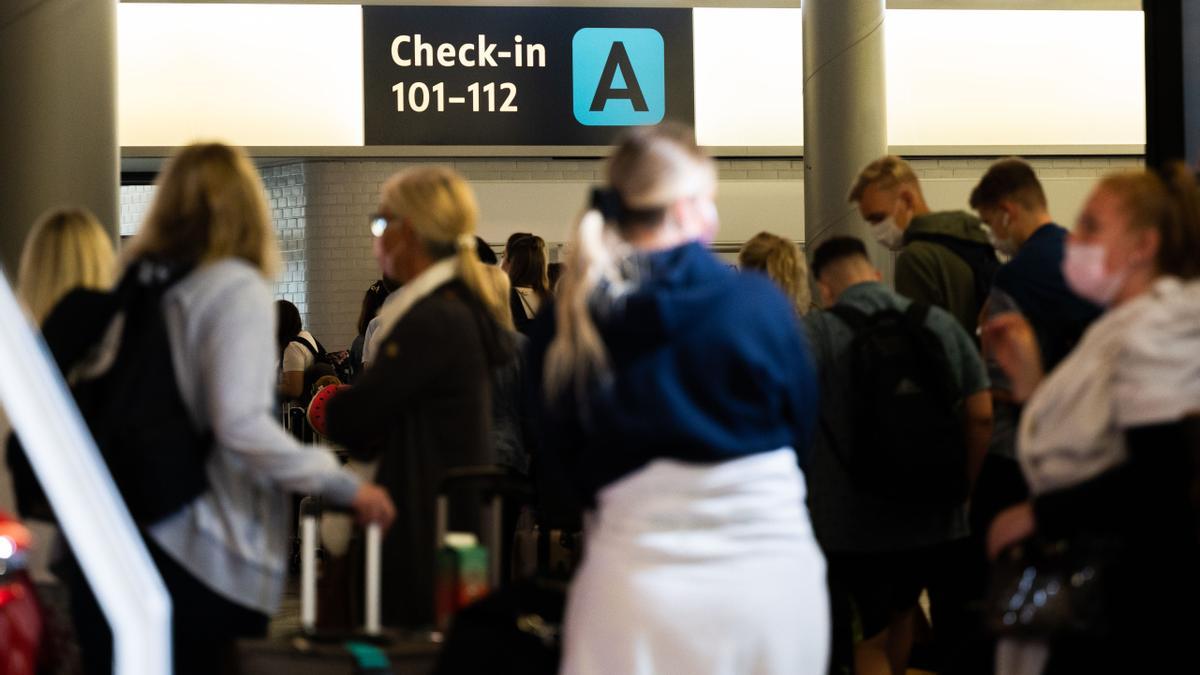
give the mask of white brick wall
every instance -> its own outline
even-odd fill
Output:
[[[309,162],[306,167],[308,181],[308,237],[309,305],[311,309],[308,324],[312,333],[330,349],[347,348],[356,334],[355,327],[363,293],[380,274],[372,254],[372,236],[368,228],[368,216],[377,210],[379,185],[401,164],[381,161],[326,162]]]
[[[352,341],[362,295],[378,275],[366,218],[377,209],[379,187],[388,176],[403,167],[430,162],[450,163],[474,184],[484,214],[479,233],[496,246],[512,231],[526,230],[542,234],[554,249],[583,204],[588,187],[603,182],[603,161],[588,159],[465,159],[457,160],[343,160],[307,161],[262,169],[284,261],[275,295],[296,302],[308,328],[330,349],[343,349]],[[718,169],[722,187],[722,240],[742,241],[763,228],[803,238],[803,163],[802,159],[719,159]],[[1030,160],[1044,182],[1057,219],[1068,224],[1093,181],[1107,172],[1141,166],[1140,157],[1061,157]],[[911,161],[934,208],[966,208],[966,195],[994,158],[916,158]],[[122,187],[122,234],[134,230],[150,200],[153,188]]]
[[[119,232],[122,237],[135,235],[148,209],[154,193],[154,186],[142,185],[120,186],[120,217]]]
[[[277,233],[282,259],[279,277],[274,287],[274,296],[293,301],[304,316],[308,311],[307,288],[307,243],[305,235],[305,163],[298,163],[263,168],[260,173],[266,190],[271,219]],[[120,186],[120,233],[122,237],[135,235],[147,213],[156,188],[151,186]]]
[[[308,269],[308,251],[306,201],[307,188],[306,167],[304,162],[263,168],[260,172],[267,193],[270,216],[277,234],[281,257],[280,271],[274,289],[275,297],[293,302],[301,313],[305,326],[309,326]]]

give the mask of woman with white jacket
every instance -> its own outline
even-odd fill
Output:
[[[207,488],[179,511],[144,526],[143,537],[173,599],[173,647],[176,673],[224,673],[235,638],[265,635],[268,620],[278,607],[287,571],[290,493],[321,494],[331,503],[352,508],[361,520],[389,524],[395,513],[386,492],[341,468],[332,452],[298,445],[274,417],[277,351],[270,284],[280,260],[261,182],[244,152],[215,142],[185,147],[172,158],[160,176],[153,203],[140,232],[124,255],[129,270],[148,261],[190,272],[166,291],[161,306],[166,325],[175,376],[184,406],[196,427],[212,431],[213,446],[206,463]],[[73,577],[73,613],[88,672],[105,672],[112,666],[110,637],[99,608],[75,569]]]

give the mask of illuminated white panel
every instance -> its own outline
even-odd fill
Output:
[[[888,10],[885,27],[890,145],[935,146],[1139,145],[1145,143],[1143,13],[1134,11]],[[794,146],[803,144],[801,11],[797,9],[700,9],[695,10],[696,127],[700,143],[715,146]]]
[[[361,7],[352,5],[119,4],[119,48],[118,136],[122,146],[179,146],[200,138],[215,138],[248,146],[354,146],[363,144]]]
[[[694,11],[695,115],[697,137],[700,143],[711,146],[797,146],[803,143],[801,9],[765,9],[699,8]]]
[[[886,21],[889,143],[895,145],[938,146],[973,145],[1092,145],[1141,144],[1145,143],[1144,50],[1143,14],[1139,12],[1067,11],[977,11],[889,10]]]
[[[1141,145],[1145,142],[1143,14],[1136,11],[888,10],[886,30],[889,142],[896,147]],[[133,4],[119,4],[119,134],[123,146],[176,146],[200,137],[214,137],[249,146],[361,146],[363,142],[361,7],[352,5]],[[803,144],[801,10],[793,8],[699,8],[693,11],[697,139],[709,146],[798,146]]]

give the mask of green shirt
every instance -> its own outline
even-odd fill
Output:
[[[905,232],[905,243],[896,261],[895,272],[895,288],[900,295],[922,303],[943,308],[956,318],[969,335],[975,335],[978,322],[979,303],[976,296],[973,270],[959,255],[945,246],[935,242],[910,240],[916,234],[933,234],[980,243],[989,244],[979,218],[962,211],[928,213],[914,218]]]

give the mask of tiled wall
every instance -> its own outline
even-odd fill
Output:
[[[282,262],[275,288],[275,296],[295,303],[303,317],[310,311],[308,304],[308,261],[311,244],[308,235],[307,200],[307,164],[295,163],[261,169],[261,175],[267,192],[271,217],[277,233]]]
[[[305,318],[305,324],[329,349],[345,348],[352,340],[362,294],[378,275],[365,219],[376,209],[380,184],[393,172],[422,160],[322,160],[272,166],[262,170],[284,263],[275,293],[296,303]],[[479,232],[490,242],[498,244],[513,230],[540,232],[551,244],[562,241],[561,233],[577,213],[588,186],[603,182],[603,163],[598,160],[511,159],[448,161],[474,184],[485,217]],[[803,162],[799,159],[724,159],[719,161],[724,239],[740,242],[760,229],[773,229],[801,239],[803,235]],[[1141,159],[1130,157],[1068,157],[1031,159],[1064,223],[1069,221],[1092,181],[1111,170],[1141,166]],[[911,160],[934,207],[965,208],[965,196],[993,158],[929,158]],[[122,234],[133,233],[152,195],[152,187],[122,187]]]
[[[131,236],[137,232],[141,222],[147,211],[154,193],[154,187],[146,185],[131,185],[120,187],[120,217],[119,232],[122,237]]]
[[[279,276],[274,288],[276,297],[289,300],[296,304],[302,314],[307,312],[307,275],[306,199],[305,162],[263,168],[260,172],[267,194],[270,216],[277,233],[282,260]],[[120,187],[120,236],[127,237],[136,234],[149,209],[155,190],[155,186],[141,185],[129,185]]]

